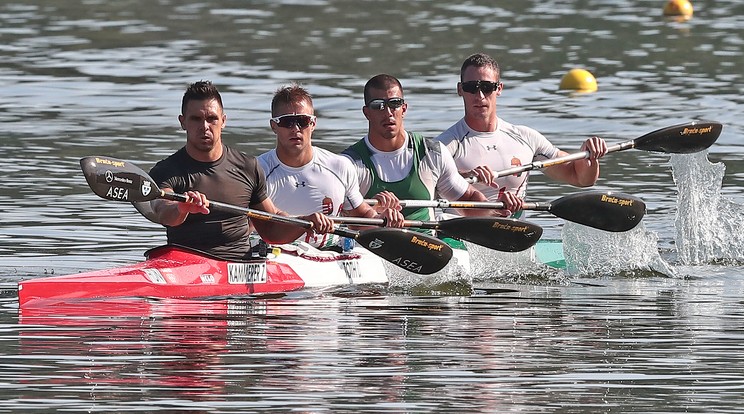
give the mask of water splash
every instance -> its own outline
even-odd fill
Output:
[[[744,260],[742,249],[744,245],[744,207],[721,196],[721,188],[726,166],[722,163],[709,163],[706,151],[694,154],[672,155],[670,161],[674,180],[678,188],[677,215],[675,220],[677,253],[680,263],[687,265],[721,262],[738,262]]]
[[[534,248],[519,252],[499,252],[477,245],[466,243],[471,256],[471,271],[474,280],[480,281],[537,285],[561,285],[569,283],[565,273],[559,270],[538,262]]]
[[[468,242],[464,242],[467,248],[467,255],[469,259],[467,263],[459,263],[456,256],[443,270],[431,275],[416,275],[402,270],[390,264],[384,264],[389,280],[390,291],[421,295],[454,295],[471,294],[475,282],[494,282],[499,283],[539,285],[564,285],[570,283],[564,271],[552,268],[536,261],[534,249],[514,253],[500,252]]]
[[[612,274],[631,272],[635,274],[641,274],[647,272],[657,273],[676,278],[677,272],[660,255],[658,249],[658,236],[653,232],[646,230],[642,223],[630,231],[617,233],[598,230],[570,222],[566,222],[562,230],[562,236],[564,243],[564,253],[567,265],[567,272],[573,275]]]
[[[434,275],[416,277],[394,268],[388,268],[391,287],[410,292],[425,287],[434,291],[443,290],[438,287],[454,285],[461,288],[475,281],[498,281],[512,283],[543,284],[561,284],[571,276],[632,274],[636,276],[648,274],[680,277],[683,266],[708,263],[744,261],[744,207],[722,197],[720,193],[725,167],[722,163],[712,164],[707,159],[707,152],[670,156],[674,182],[678,189],[677,215],[675,221],[677,254],[680,267],[673,266],[663,259],[659,252],[657,234],[646,229],[642,223],[631,231],[618,233],[601,231],[570,222],[564,223],[562,237],[567,268],[565,273],[535,262],[534,252],[502,253],[467,243],[470,256],[470,271],[451,265]]]
[[[393,292],[417,295],[434,295],[438,296],[447,295],[468,295],[472,293],[472,278],[469,271],[469,264],[460,264],[457,257],[454,257],[442,270],[430,275],[420,275],[406,271],[388,262],[383,262],[388,279],[389,292]]]

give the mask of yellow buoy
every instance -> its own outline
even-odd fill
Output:
[[[598,89],[597,82],[594,76],[586,70],[582,69],[572,69],[562,77],[559,87],[562,90],[574,90],[580,92],[593,92]]]
[[[685,19],[689,19],[693,14],[693,7],[689,0],[669,0],[665,5],[663,11],[664,16],[679,17]]]

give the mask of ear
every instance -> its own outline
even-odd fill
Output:
[[[366,119],[369,120],[370,118],[368,114],[369,108],[367,106],[363,106],[362,109],[362,111]]]
[[[457,92],[458,96],[463,96],[463,93],[461,87],[461,82],[458,82],[457,85]]]
[[[226,124],[227,117],[226,114],[223,113],[222,118],[222,122],[221,129],[225,129],[224,128]]]
[[[273,121],[269,120],[270,127],[275,134],[277,133],[277,129],[276,131],[277,126],[276,125]]]
[[[503,82],[500,82],[499,86],[495,92],[496,94],[496,96],[500,96],[503,89]]]
[[[186,130],[186,128],[184,124],[184,116],[179,114],[178,119],[181,126],[182,130]]]

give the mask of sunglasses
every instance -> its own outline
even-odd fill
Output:
[[[300,129],[304,129],[308,127],[311,123],[315,123],[316,119],[315,115],[301,114],[287,114],[271,118],[271,121],[275,122],[279,127],[286,128],[291,128],[296,126]]]
[[[476,81],[469,81],[461,83],[462,90],[468,93],[474,94],[478,92],[478,91],[482,91],[484,95],[488,95],[498,89],[501,84],[500,82],[494,82],[478,80]]]
[[[405,102],[403,98],[393,97],[395,98],[383,99],[374,99],[368,102],[366,106],[374,110],[383,110],[388,107],[394,111],[403,106]]]

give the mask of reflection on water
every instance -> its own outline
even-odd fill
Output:
[[[662,2],[494,2],[388,1],[288,1],[130,2],[33,0],[0,4],[0,77],[3,81],[0,120],[5,128],[0,145],[0,348],[0,410],[256,412],[266,410],[399,412],[606,411],[741,411],[741,337],[742,165],[743,5],[739,0],[696,1],[694,18],[678,23],[661,18]],[[314,95],[319,122],[313,142],[337,152],[364,135],[367,125],[360,111],[363,82],[383,71],[401,78],[409,105],[406,126],[432,137],[462,117],[462,103],[455,90],[460,62],[474,51],[486,51],[501,61],[505,88],[499,100],[499,114],[510,122],[534,126],[567,152],[575,152],[586,137],[597,134],[616,144],[693,118],[723,122],[725,130],[708,154],[677,156],[633,150],[607,156],[597,188],[639,195],[649,208],[640,228],[626,234],[612,235],[568,224],[548,214],[532,213],[528,219],[544,227],[545,238],[566,238],[574,272],[547,271],[474,248],[476,276],[464,285],[456,280],[435,290],[365,288],[301,293],[274,299],[188,302],[143,300],[61,305],[18,313],[15,285],[21,279],[110,267],[141,260],[144,249],[164,243],[164,230],[139,216],[131,206],[101,200],[89,191],[77,161],[88,155],[113,155],[146,169],[184,144],[177,117],[185,84],[209,78],[222,88],[228,119],[225,141],[253,155],[274,146],[267,119],[273,90],[291,81],[301,81]],[[588,68],[598,79],[599,92],[579,95],[556,90],[561,76],[572,67]],[[580,190],[551,182],[537,171],[531,179],[530,201],[549,201]]]
[[[742,368],[742,358],[737,351],[742,325],[737,303],[743,287],[737,282],[736,292],[702,284],[659,279],[653,283],[629,280],[606,287],[579,285],[562,289],[516,286],[496,294],[477,293],[468,297],[363,297],[346,299],[330,296],[300,299],[206,301],[142,300],[70,304],[58,307],[55,315],[25,310],[20,317],[18,355],[14,364],[4,364],[3,378],[18,378],[19,398],[0,404],[5,408],[30,407],[49,391],[63,385],[65,390],[49,408],[110,410],[122,406],[160,410],[184,408],[210,410],[269,409],[275,406],[374,411],[393,406],[409,411],[454,410],[466,401],[470,410],[514,409],[547,406],[595,411],[658,410],[676,411],[694,404],[724,410],[737,406],[737,399],[713,398],[716,389],[741,389],[744,384],[739,376],[727,377],[715,368],[725,361],[730,373]],[[705,302],[715,294],[723,298],[715,304]]]

